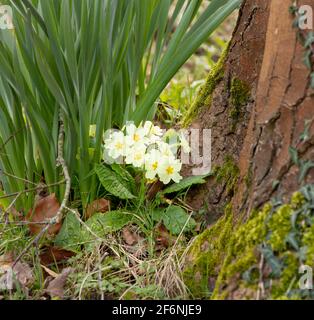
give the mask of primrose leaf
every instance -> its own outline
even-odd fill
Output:
[[[132,193],[135,193],[136,188],[136,184],[135,180],[128,170],[126,169],[122,166],[118,164],[112,164],[111,166],[112,170],[122,177],[129,185],[131,189]]]
[[[86,250],[92,250],[94,246],[93,245],[97,240],[96,236],[100,238],[104,238],[107,234],[121,230],[124,226],[132,221],[132,214],[128,212],[122,211],[112,211],[105,213],[97,213],[87,220],[86,223],[87,228],[83,226],[82,228],[83,232],[83,236]]]
[[[108,167],[103,165],[96,165],[95,167],[95,171],[101,183],[106,190],[113,195],[121,199],[132,199],[136,198],[132,193],[131,191],[132,187],[128,181],[119,174]]]
[[[124,211],[112,211],[105,213],[97,213],[87,220],[86,224],[94,233],[100,237],[104,237],[107,233],[119,231],[121,229],[132,220],[132,214],[128,212]]]
[[[188,231],[194,228],[196,223],[195,223],[194,219],[190,218],[188,222],[189,216],[185,210],[178,206],[171,206],[166,210],[165,211],[163,217],[163,221],[166,228],[174,235],[179,235],[187,222],[186,228],[187,229],[183,231]]]
[[[66,216],[64,220],[60,231],[56,237],[54,241],[54,244],[58,247],[64,248],[64,249],[76,252],[78,252],[80,248],[80,244],[83,242],[82,231],[81,226],[79,221],[76,217],[74,213],[70,212],[66,215]]]
[[[207,177],[203,175],[204,176],[193,176],[185,178],[178,183],[176,183],[168,187],[164,190],[161,192],[164,194],[168,194],[178,192],[186,189],[192,186],[193,185],[202,184],[206,183],[206,180],[203,178]]]
[[[159,222],[163,220],[165,214],[165,210],[167,209],[161,208],[155,208],[152,213],[152,217],[155,222]]]

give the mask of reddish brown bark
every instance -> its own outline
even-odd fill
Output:
[[[252,209],[260,206],[274,196],[287,197],[299,188],[299,170],[292,162],[289,155],[289,146],[299,149],[301,160],[314,159],[314,124],[310,128],[310,138],[305,144],[300,144],[300,136],[305,128],[305,120],[314,119],[314,90],[310,88],[309,71],[303,62],[304,49],[297,37],[296,29],[292,28],[292,19],[289,13],[289,1],[272,1],[271,4],[262,66],[257,89],[256,102],[250,117],[249,125],[239,158],[240,178],[240,184],[233,202],[236,213],[245,210],[249,213]],[[251,168],[252,174],[252,184],[248,189],[244,183],[244,177]],[[305,182],[314,182],[314,171],[310,170],[307,175]],[[309,1],[302,1],[302,4],[310,4],[314,9],[314,0]],[[273,188],[274,181],[279,181],[278,187]]]
[[[296,29],[292,27],[293,18],[289,11],[290,1],[251,0],[244,2],[231,43],[225,66],[224,78],[217,85],[212,97],[211,105],[203,107],[193,127],[212,128],[212,157],[213,167],[223,166],[226,156],[231,156],[240,171],[237,185],[231,192],[227,189],[228,181],[217,182],[215,177],[211,178],[205,186],[192,192],[190,202],[196,207],[206,204],[210,217],[216,217],[221,215],[226,204],[231,203],[236,217],[243,213],[248,214],[254,208],[258,208],[275,196],[287,197],[299,187],[298,179],[300,171],[292,164],[289,154],[289,146],[298,147],[302,159],[314,159],[314,122],[310,129],[310,139],[304,143],[299,143],[299,138],[305,127],[304,123],[305,119],[314,119],[314,93],[310,86],[309,78],[310,72],[303,62],[304,49],[298,39]],[[236,78],[250,86],[250,100],[242,108],[240,117],[236,123],[230,116],[232,105],[230,101],[230,89],[232,80]],[[305,182],[314,182],[314,170],[310,170]],[[308,4],[314,8],[314,0],[299,1],[299,5]],[[274,180],[280,182],[273,188]]]

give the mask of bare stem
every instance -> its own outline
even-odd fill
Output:
[[[71,180],[67,166],[63,156],[64,138],[65,133],[64,130],[64,124],[62,120],[62,117],[60,115],[61,121],[59,134],[58,145],[58,151],[57,166],[61,166],[65,180],[66,184],[66,187],[64,195],[63,200],[59,209],[56,216],[56,223],[57,223],[61,222],[63,215],[63,213],[67,205],[69,198],[71,186]]]
[[[46,185],[47,184],[41,184],[39,185],[35,188],[27,189],[17,192],[12,193],[7,195],[1,196],[0,195],[0,200],[8,198],[15,197],[18,195],[19,195],[31,192],[37,192],[39,188],[44,188],[42,187],[48,188],[63,184],[67,181],[63,180],[62,181]]]
[[[61,122],[59,131],[58,146],[58,151],[57,166],[61,166],[63,171],[64,179],[65,177],[66,189],[64,195],[63,200],[57,213],[55,217],[47,221],[47,224],[38,234],[27,246],[19,255],[13,263],[13,268],[19,260],[24,256],[34,243],[38,243],[42,237],[48,230],[50,226],[58,223],[62,220],[64,209],[65,211],[68,201],[70,192],[71,184],[71,179],[68,170],[67,166],[63,157],[64,135],[64,124],[60,115]]]

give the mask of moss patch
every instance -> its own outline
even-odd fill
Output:
[[[196,99],[188,111],[182,122],[182,126],[185,127],[189,126],[196,117],[200,109],[204,106],[210,107],[212,99],[212,95],[218,83],[223,79],[224,73],[224,66],[228,51],[229,47],[228,45],[218,62],[216,64],[212,69],[204,85],[201,89]]]
[[[245,182],[247,188],[249,189],[251,187],[253,178],[252,165],[250,165],[250,166],[247,173],[244,178],[244,182]]]
[[[237,78],[233,78],[231,83],[230,94],[230,102],[232,106],[230,113],[230,117],[235,121],[237,121],[240,117],[242,113],[242,107],[246,105],[249,101],[251,96],[251,89],[249,85],[243,81]]]
[[[219,220],[216,224],[209,229],[205,230],[202,234],[195,239],[189,251],[187,259],[187,266],[183,274],[185,282],[194,298],[208,298],[211,294],[211,289],[209,285],[210,278],[217,278],[219,271],[217,267],[222,264],[225,254],[225,248],[229,241],[232,230],[232,216],[230,208],[229,206],[226,210],[225,216]]]
[[[293,195],[289,203],[278,206],[268,204],[261,210],[252,214],[249,220],[242,224],[232,226],[232,214],[230,208],[219,222],[200,236],[196,238],[189,254],[190,260],[184,275],[188,276],[187,283],[192,292],[196,292],[199,298],[202,292],[207,294],[200,297],[208,297],[211,292],[211,299],[255,299],[261,283],[264,287],[264,295],[261,299],[298,299],[313,298],[314,296],[311,290],[301,290],[298,285],[300,276],[298,272],[299,267],[304,264],[314,267],[314,185],[307,185]],[[208,279],[214,279],[215,285],[212,291],[208,285]],[[192,279],[197,275],[201,282],[197,282]],[[202,250],[205,246],[208,250]]]
[[[220,167],[216,167],[213,171],[213,176],[215,176],[217,182],[220,183],[225,183],[226,187],[227,193],[230,193],[234,191],[236,187],[238,180],[240,172],[240,171],[235,162],[231,156],[226,156],[223,165]]]

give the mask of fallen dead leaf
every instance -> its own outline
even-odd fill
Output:
[[[16,282],[24,289],[32,285],[34,281],[34,276],[31,268],[25,263],[17,262],[13,268],[14,260],[10,260],[0,264],[0,291],[8,290],[12,290],[15,288]]]
[[[160,223],[155,229],[155,230],[156,248],[158,250],[160,250],[164,248],[167,248],[175,243],[176,239],[175,237],[171,235],[164,225]]]
[[[127,227],[124,227],[122,231],[122,237],[126,244],[130,246],[131,246],[139,242],[140,238],[139,235],[134,232],[130,231],[131,230]]]
[[[41,223],[46,221],[56,216],[60,207],[60,205],[54,193],[50,195],[36,201],[35,207],[29,211],[26,217],[26,220],[35,224],[29,224],[29,227],[31,234],[35,235],[39,233],[45,226],[44,224],[37,224],[35,222]],[[48,234],[53,235],[57,234],[61,227],[61,223],[59,223],[49,227]]]
[[[75,253],[71,251],[56,247],[46,247],[42,252],[40,255],[40,260],[43,265],[48,266],[52,264],[56,264],[61,263],[67,260],[73,256],[75,255]]]
[[[3,255],[0,256],[0,275],[3,271],[4,272],[10,268],[13,265],[14,261],[14,256],[13,252],[8,252]]]
[[[102,198],[94,201],[90,204],[87,207],[85,213],[85,218],[88,219],[94,214],[99,212],[104,213],[110,210],[110,201],[106,199]]]
[[[62,299],[64,296],[64,287],[68,278],[69,274],[73,272],[73,268],[66,268],[64,269],[63,269],[60,275],[59,275],[53,280],[49,283],[47,289],[45,290],[47,294],[49,294],[51,298],[58,298]]]
[[[122,229],[122,231],[121,235],[126,245],[125,246],[126,251],[127,251],[133,255],[138,258],[146,255],[147,251],[147,244],[144,238],[140,235],[136,229],[137,228],[132,229],[132,227],[126,227]]]
[[[16,277],[22,286],[26,287],[30,285],[34,280],[34,278],[32,270],[26,263],[17,262],[15,266],[13,267],[13,271]]]
[[[12,270],[12,266],[14,262],[14,256],[12,252],[8,252],[0,257],[0,292],[6,290],[11,290],[13,289]]]
[[[47,267],[41,264],[41,266],[45,271],[47,274],[54,278],[57,278],[59,274],[56,273]]]

